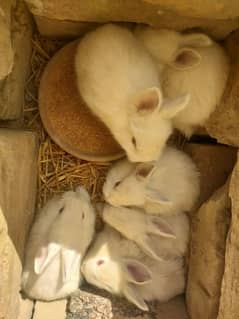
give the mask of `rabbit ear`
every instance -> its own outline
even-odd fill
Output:
[[[161,105],[162,101],[162,95],[160,89],[156,87],[152,87],[152,88],[147,89],[142,92],[138,95],[134,104],[135,108],[135,112],[137,115],[144,116],[151,114],[159,109]]]
[[[148,178],[149,179],[153,172],[156,168],[154,163],[140,163],[136,168],[135,174],[137,179],[140,180],[144,180]]]
[[[142,285],[151,281],[152,279],[152,275],[150,270],[145,265],[138,261],[133,259],[126,258],[124,261],[125,272],[127,280],[128,281],[135,284],[140,285]]]
[[[170,62],[170,66],[176,69],[181,70],[186,70],[196,66],[200,63],[201,59],[201,55],[200,54],[197,50],[190,48],[181,48],[183,49],[179,49],[176,54],[173,58],[171,64]]]
[[[145,235],[141,235],[141,236],[137,242],[137,243],[139,246],[144,252],[144,253],[152,258],[157,260],[160,261],[164,260],[164,258],[162,257],[154,246],[152,242],[152,238],[147,234]]]
[[[190,94],[186,94],[174,99],[165,99],[163,104],[160,109],[160,114],[163,118],[167,119],[171,119],[173,118],[181,111],[187,106],[190,100]]]
[[[148,232],[152,234],[164,237],[171,238],[176,238],[176,236],[172,228],[169,223],[162,219],[162,218],[154,216],[149,216],[148,219],[149,224],[148,227]]]
[[[207,35],[200,33],[194,33],[190,34],[187,34],[183,35],[182,42],[185,45],[192,47],[207,47],[211,45],[212,45],[213,41]]]
[[[34,260],[34,270],[36,274],[41,274],[44,270],[52,261],[60,251],[61,247],[57,244],[53,243],[49,243],[46,247],[41,247],[36,255],[36,256]]]
[[[160,253],[160,249],[156,249],[158,248],[154,245],[154,239],[153,241],[152,235],[169,238],[176,238],[174,232],[171,227],[166,221],[159,217],[155,216],[147,216],[147,231],[138,238],[136,242],[145,253],[149,256],[155,259],[160,261],[164,260],[164,258]]]
[[[128,300],[144,311],[148,311],[149,309],[143,298],[142,298],[140,294],[137,290],[137,288],[133,286],[134,285],[127,283],[123,289],[123,293]]]
[[[62,264],[62,272],[63,282],[67,282],[68,281],[73,277],[75,277],[79,272],[80,266],[80,261],[81,257],[80,256],[76,251],[67,249],[63,249],[61,252]]]
[[[172,204],[172,202],[163,196],[159,191],[148,186],[146,186],[146,192],[145,197],[146,195],[146,200],[148,200],[153,203],[159,204],[167,206],[171,206]]]

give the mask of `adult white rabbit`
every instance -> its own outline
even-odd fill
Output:
[[[152,162],[135,164],[133,169],[127,170],[127,159],[116,162],[109,171],[103,189],[103,193],[106,201],[114,206],[134,206],[144,208],[147,213],[154,214],[175,214],[186,211],[190,211],[197,200],[200,190],[199,173],[193,161],[188,155],[181,151],[171,147],[166,147],[157,161]]]
[[[100,118],[110,130],[115,138],[126,152],[129,159],[134,162],[142,162],[154,160],[158,157],[165,144],[168,137],[172,132],[171,119],[187,105],[190,98],[188,94],[179,95],[177,98],[165,101],[164,102],[160,86],[160,81],[156,66],[151,56],[140,42],[136,38],[133,33],[125,28],[111,24],[106,24],[87,34],[83,37],[78,46],[75,58],[75,64],[78,89],[83,99],[94,114]]]
[[[51,200],[44,206],[32,228],[26,249],[25,263],[22,276],[22,289],[30,298],[48,301],[63,298],[77,290],[81,281],[81,277],[80,268],[82,259],[93,237],[95,220],[95,213],[91,205],[89,195],[82,187],[78,187],[76,192],[72,191],[65,192],[61,197],[56,197]]]
[[[150,300],[167,301],[179,294],[183,293],[185,285],[185,278],[183,260],[182,258],[175,258],[174,260],[158,261],[146,256],[138,247],[134,242],[124,238],[116,231],[108,226],[105,226],[104,230],[96,236],[96,240],[89,250],[82,264],[82,271],[84,276],[88,282],[98,287],[106,290],[114,294],[125,296],[130,301],[143,310],[147,311],[148,307],[145,302]]]
[[[183,213],[175,215],[161,217],[147,214],[142,210],[134,208],[115,207],[107,204],[104,205],[102,216],[104,221],[109,225],[118,231],[124,236],[130,240],[132,240],[143,250],[146,255],[159,260],[185,256],[187,251],[189,239],[189,221],[187,215]]]
[[[163,77],[162,88],[165,95],[169,98],[174,98],[186,92],[190,94],[190,100],[188,106],[169,120],[173,122],[173,126],[178,129],[188,137],[192,134],[196,127],[204,124],[219,103],[225,88],[229,72],[229,63],[228,58],[223,48],[206,35],[201,33],[180,33],[172,30],[164,29],[156,29],[149,27],[138,26],[135,31],[135,34],[142,42],[157,62],[159,73]]]

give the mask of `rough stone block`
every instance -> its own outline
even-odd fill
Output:
[[[221,103],[217,107],[210,117],[205,126],[207,131],[211,136],[216,138],[220,143],[228,144],[234,146],[239,147],[239,101],[238,97],[239,85],[239,62],[238,58],[239,52],[239,31],[237,31],[228,38],[226,47],[229,54],[231,58],[231,68],[228,81]]]
[[[232,0],[229,2],[226,0],[210,1],[212,0],[182,0],[178,1],[174,0],[166,0],[168,1],[160,0],[143,0],[147,2],[160,5],[160,7],[170,11],[179,12],[183,12],[185,16],[189,16],[194,17],[211,19],[213,17],[220,19],[228,19],[237,18],[239,10],[239,4],[237,0]]]
[[[219,310],[218,319],[238,319],[239,315],[239,302],[238,304],[239,296],[239,266],[239,224],[239,162],[237,159],[237,163],[233,171],[233,172],[230,184],[229,195],[231,199],[232,205],[232,216],[231,223],[227,239],[226,247],[225,262],[225,269],[222,282],[221,294]]]
[[[238,29],[239,23],[237,18],[239,10],[238,3],[234,0],[232,6],[227,3],[226,0],[221,0],[219,4],[213,3],[208,0],[192,1],[196,7],[195,9],[190,0],[185,0],[182,2],[175,0],[166,1],[160,0],[155,2],[135,0],[124,1],[118,0],[97,0],[93,1],[75,0],[70,2],[66,0],[54,0],[50,1],[44,0],[26,0],[32,13],[37,17],[44,17],[50,19],[55,19],[59,24],[59,29],[61,22],[69,21],[77,23],[80,22],[102,22],[117,21],[144,23],[157,27],[167,27],[182,30],[189,28],[195,28],[200,27],[214,36],[218,38],[223,38],[233,30]],[[209,15],[208,10],[213,13]]]
[[[0,318],[7,319],[16,319],[18,315],[20,295],[19,296],[20,284],[20,280],[22,268],[21,267],[21,263],[14,247],[8,235],[7,230],[7,225],[3,214],[0,207],[0,272],[1,276],[0,285]]]
[[[64,21],[66,20],[60,21],[55,19],[51,19],[41,16],[35,16],[35,20],[39,31],[41,35],[48,37],[56,38],[74,38],[78,37],[91,30],[95,28],[99,25],[98,23],[90,22],[82,22]]]
[[[187,289],[187,304],[189,313],[191,319],[216,319],[217,317],[221,290],[221,282],[224,270],[224,261],[226,241],[228,231],[231,218],[230,210],[229,187],[229,182],[228,182],[213,194],[208,201],[204,203],[193,217],[191,229],[191,237],[188,280]]]
[[[0,7],[0,31],[1,29],[0,36],[0,57],[1,55],[0,64],[0,80],[4,79],[11,71],[13,66],[14,53],[13,52],[11,37],[10,22],[10,20],[11,10],[15,2],[11,1],[7,1],[5,0],[1,2]]]
[[[21,259],[22,258],[27,234],[34,215],[36,191],[37,173],[38,144],[37,141],[36,134],[32,132],[16,130],[0,129],[0,202],[7,221],[9,234]]]
[[[34,306],[34,302],[32,300],[26,299],[22,299],[21,297],[20,301],[19,312],[17,319],[32,319],[33,310]]]
[[[159,303],[155,302],[149,303],[149,312],[145,312],[139,309],[134,305],[130,303],[124,298],[120,298],[105,291],[91,287],[85,291],[79,291],[71,297],[68,306],[68,312],[67,319],[73,318],[78,319],[86,318],[89,319],[101,318],[108,319],[149,319],[153,318],[158,319],[189,319],[186,310],[184,296],[179,296],[166,303]]]
[[[21,116],[23,107],[25,82],[28,74],[30,64],[31,42],[31,34],[32,28],[31,19],[29,14],[22,0],[18,0],[16,6],[12,7],[11,16],[11,33],[12,45],[14,53],[14,60],[12,69],[10,74],[6,77],[0,81],[0,119],[7,120],[17,119]]]
[[[217,189],[225,183],[228,177],[231,172],[236,161],[236,152],[237,152],[235,148],[222,145],[212,144],[208,144],[186,143],[184,149],[192,158],[196,164],[200,172],[200,195],[199,199],[197,203],[197,208],[210,197],[216,189]]]
[[[43,302],[37,301],[35,305],[35,309],[34,312],[33,319],[51,319],[55,318],[60,319],[65,319],[66,317],[66,309],[67,301],[66,299],[62,299],[64,300],[60,300],[51,302]]]

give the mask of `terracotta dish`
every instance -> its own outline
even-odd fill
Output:
[[[115,140],[108,129],[96,116],[92,114],[90,110],[81,98],[76,85],[76,75],[74,67],[74,56],[77,48],[78,40],[70,43],[57,52],[48,64],[44,71],[41,81],[39,91],[39,106],[41,118],[44,126],[51,138],[63,149],[67,152],[79,158],[92,161],[107,161],[116,159],[125,156],[123,150]]]

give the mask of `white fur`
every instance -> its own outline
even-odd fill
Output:
[[[79,187],[76,192],[70,191],[65,193],[60,197],[56,197],[49,201],[41,211],[31,230],[26,249],[25,263],[22,278],[22,289],[30,298],[44,300],[48,301],[63,298],[78,289],[81,279],[80,269],[81,261],[93,237],[94,231],[95,213],[90,203],[90,198],[87,192],[83,188]],[[64,208],[61,213],[59,211]]]
[[[136,29],[135,34],[142,42],[157,62],[159,73],[163,78],[162,88],[166,97],[173,98],[186,92],[190,93],[190,101],[186,107],[173,118],[173,126],[189,137],[193,132],[197,126],[204,124],[219,103],[225,88],[229,70],[229,62],[225,52],[218,44],[210,39],[207,35],[199,33],[183,34],[172,30],[162,29],[155,29],[148,27],[140,27]]]
[[[145,163],[136,164],[129,174],[125,169],[127,160],[122,160],[113,165],[108,174],[103,189],[105,200],[113,206],[134,206],[144,208],[147,213],[154,214],[174,214],[191,210],[196,201],[200,191],[199,178],[199,173],[191,158],[183,152],[171,147],[166,147],[157,161]],[[119,177],[117,180],[117,174]]]
[[[108,24],[98,28],[84,36],[80,42],[75,57],[75,63],[78,89],[81,95],[93,113],[99,117],[111,131],[115,138],[126,152],[129,159],[134,162],[155,160],[158,156],[163,148],[168,137],[172,132],[172,128],[171,123],[168,119],[173,117],[177,113],[187,104],[190,98],[188,94],[184,94],[172,100],[164,101],[161,92],[159,74],[151,56],[140,42],[134,36],[129,30],[112,24]],[[157,129],[161,126],[161,130]]]
[[[114,228],[127,238],[134,241],[144,252],[146,254],[151,257],[159,260],[185,256],[187,251],[189,239],[189,221],[187,216],[183,213],[177,215],[160,217],[147,214],[142,210],[134,208],[127,208],[119,207],[119,208],[105,204],[103,211],[103,220],[109,225]]]
[[[137,246],[134,242],[126,239],[113,229],[107,225],[104,230],[96,236],[96,240],[84,259],[82,266],[82,272],[88,282],[98,287],[106,290],[114,294],[123,295],[130,301],[143,310],[149,310],[144,300],[148,301],[153,300],[166,301],[179,294],[183,293],[185,284],[185,279],[183,262],[183,258],[177,258],[173,260],[161,261],[156,261],[146,256]]]

